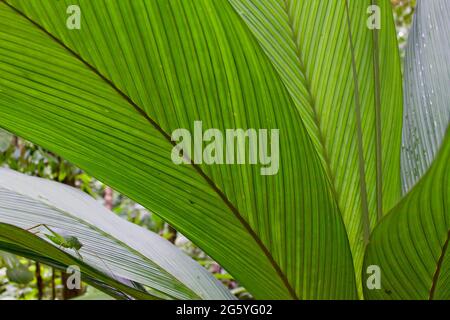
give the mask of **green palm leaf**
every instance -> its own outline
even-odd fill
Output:
[[[450,82],[448,71],[448,15],[450,8],[447,1],[419,1],[414,25],[409,41],[405,69],[405,93],[404,146],[402,157],[403,186],[405,191],[409,191],[399,204],[386,216],[374,232],[365,257],[365,269],[371,265],[378,265],[381,269],[381,290],[365,290],[365,296],[370,299],[450,299],[450,263],[448,247],[450,239],[450,141],[448,97],[448,86]]]
[[[184,299],[229,299],[233,296],[203,268],[181,252],[166,240],[153,233],[120,218],[106,209],[99,203],[79,190],[47,180],[31,177],[5,169],[0,169],[0,222],[27,229],[44,224],[57,233],[76,237],[83,246],[79,252],[83,263],[110,277],[106,284],[122,279],[140,284],[150,289],[149,293],[139,293],[139,296]],[[59,261],[60,252],[54,250],[42,251],[49,246],[39,247],[40,241],[32,248],[49,258],[64,263],[69,260]],[[50,233],[46,228],[35,228],[33,232],[40,231],[39,235],[46,239],[45,235]],[[80,262],[78,254],[72,249],[66,249],[73,256],[70,260]],[[128,289],[123,292],[134,297],[136,290]],[[0,248],[9,249],[7,242],[6,248],[0,243]],[[7,239],[12,235],[8,233],[3,235]]]
[[[356,298],[356,289],[351,252],[341,214],[342,198],[360,199],[361,193],[358,188],[340,196],[338,205],[334,184],[320,162],[323,154],[317,151],[317,135],[312,134],[310,119],[289,93],[280,77],[244,22],[227,0],[47,1],[1,1],[0,8],[0,126],[57,153],[159,215],[188,237],[222,265],[258,298]],[[243,165],[225,166],[175,166],[170,157],[173,146],[169,135],[177,128],[193,129],[194,121],[201,119],[205,128],[280,129],[280,170],[276,176],[260,176],[260,166]],[[350,121],[338,120],[351,128],[346,134],[340,129],[334,139],[354,139],[356,123],[353,113],[353,78],[346,75],[351,65],[351,55],[337,44],[344,64],[340,74],[335,69],[330,78],[343,84],[334,94],[344,99],[347,110],[341,113]],[[80,31],[66,29],[66,7],[79,3],[83,19]],[[357,68],[369,68],[370,63],[360,63],[361,47],[370,46],[369,34],[360,35],[355,33]],[[371,115],[363,120],[371,134],[364,146],[366,158],[373,159],[372,143],[375,139]],[[353,147],[341,154],[348,154],[343,165],[358,166],[356,146],[349,142]],[[326,24],[345,25],[342,11]],[[372,82],[360,89],[374,100]],[[387,193],[392,199],[396,197],[397,180],[391,178],[392,192]],[[341,173],[350,177],[348,187],[358,180],[358,174]],[[311,64],[308,68],[322,78],[324,73]],[[345,37],[329,39],[333,44],[346,43]],[[374,191],[370,189],[369,202],[373,208]],[[396,146],[395,129],[392,139],[387,146]],[[388,109],[395,113],[396,105],[387,103]],[[368,166],[367,170],[374,181],[374,169]],[[336,171],[340,164],[333,157],[333,167]],[[356,201],[355,212],[360,212],[360,202]],[[358,221],[353,229],[363,229]],[[328,101],[326,107],[339,106]],[[395,89],[396,72],[391,83]],[[356,4],[351,4],[352,11],[359,8]],[[396,68],[395,59],[388,66]],[[350,14],[358,18],[360,12]],[[335,130],[332,124],[327,130]]]
[[[361,270],[365,247],[371,231],[381,216],[399,200],[401,194],[400,171],[401,122],[402,110],[400,63],[390,0],[328,1],[289,0],[279,1],[253,0],[230,0],[248,25],[273,64],[290,94],[322,161],[345,224],[353,255],[356,270]],[[368,9],[372,5],[379,5],[381,9],[381,31],[371,30],[367,27]]]
[[[367,250],[364,266],[377,265],[381,268],[381,282],[382,288],[378,290],[365,290],[365,297],[371,299],[450,299],[450,252],[448,248],[450,237],[450,133],[448,130],[441,150],[432,166],[419,182],[395,208],[383,220],[374,232]]]

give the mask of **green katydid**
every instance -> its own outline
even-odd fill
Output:
[[[30,232],[31,230],[43,227],[48,230],[51,234],[44,234],[47,238],[55,244],[59,246],[59,249],[64,248],[69,249],[73,249],[76,254],[80,260],[84,260],[79,251],[83,246],[77,237],[70,235],[62,235],[51,229],[48,225],[44,224],[39,224],[26,230]],[[115,278],[114,274],[105,262],[97,254],[93,253],[98,259],[102,261],[102,262],[110,273]],[[39,230],[34,234],[38,234],[40,232]]]
[[[51,234],[44,234],[48,239],[54,243],[59,246],[59,248],[73,249],[74,251],[81,260],[83,260],[83,258],[79,252],[79,251],[83,246],[82,244],[77,237],[68,235],[62,235],[56,232],[49,227],[45,224],[39,224],[26,230],[29,231],[42,227],[46,228]],[[39,234],[39,231],[35,232]]]
[[[51,229],[48,225],[44,224],[39,224],[35,226],[25,230],[30,232],[34,229],[38,228],[43,227],[48,230],[52,234],[47,234],[43,233],[47,238],[55,244],[59,246],[59,249],[64,248],[69,249],[73,249],[81,261],[83,258],[79,252],[83,245],[77,237],[69,235],[62,235]],[[115,275],[105,262],[97,254],[93,253],[100,261],[102,261],[106,268],[110,273],[115,280],[120,282]],[[34,233],[35,235],[39,233],[39,229],[38,231]],[[133,285],[138,286],[136,283]]]

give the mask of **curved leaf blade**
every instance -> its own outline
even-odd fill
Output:
[[[277,71],[295,104],[295,108],[300,115],[322,161],[345,224],[355,264],[355,270],[361,270],[365,248],[371,231],[381,216],[394,206],[401,196],[400,163],[402,100],[402,83],[400,61],[391,5],[390,0],[326,1],[302,0],[268,1],[263,0],[229,0],[249,27]],[[380,6],[381,30],[370,30],[367,25],[369,9],[375,4]],[[356,280],[360,284],[359,272]]]
[[[402,169],[403,191],[408,192],[427,170],[436,156],[444,137],[450,121],[450,92],[448,88],[450,84],[450,22],[448,18],[450,14],[450,4],[447,0],[425,1],[418,0],[413,27],[409,37],[405,61],[404,95],[405,105],[402,157]]]
[[[80,260],[65,252],[60,250],[53,245],[22,229],[8,224],[0,223],[0,248],[5,251],[13,253],[33,260],[41,262],[58,269],[66,271],[69,266],[78,266],[83,276],[83,280],[109,294],[119,299],[129,299],[130,297],[147,300],[156,298],[147,293],[135,288],[122,279],[113,279],[96,269],[91,267]]]
[[[450,129],[446,135],[441,149],[429,171],[423,177],[420,181],[405,197],[383,220],[374,232],[365,257],[365,269],[370,265],[378,265],[381,269],[381,290],[369,290],[365,287],[365,297],[369,299],[439,299],[446,300],[450,299],[450,253],[448,246],[450,239]]]
[[[111,279],[122,278],[139,283],[150,288],[151,294],[161,298],[192,299],[229,299],[233,296],[203,268],[166,240],[153,233],[120,218],[105,208],[91,197],[74,188],[43,179],[28,176],[6,169],[0,169],[0,222],[27,229],[43,223],[57,233],[76,237],[83,246],[79,251],[85,263],[109,275]],[[45,239],[46,228],[34,229]],[[67,251],[77,257],[72,249]]]
[[[0,152],[3,152],[7,150],[10,145],[12,141],[13,137],[11,134],[4,130],[0,129]]]
[[[0,107],[0,125],[62,156],[164,218],[216,260],[258,298],[352,298],[356,297],[353,266],[344,227],[326,176],[298,114],[294,110],[289,96],[270,63],[228,2],[223,0],[177,1],[70,1],[79,4],[88,23],[76,33],[66,29],[64,12],[69,1],[1,1],[0,6],[0,38],[0,68],[7,75],[1,80]],[[170,132],[179,128],[191,129],[197,119],[202,119],[206,128],[231,129],[235,128],[280,129],[280,173],[275,176],[260,176],[260,166],[175,166],[170,159],[171,148]],[[125,24],[124,14],[135,17]]]

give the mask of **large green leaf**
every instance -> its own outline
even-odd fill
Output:
[[[334,193],[309,134],[310,124],[303,116],[268,59],[241,18],[227,0],[168,0],[73,1],[1,0],[0,8],[0,126],[57,153],[162,217],[193,241],[223,266],[258,298],[356,298],[356,288],[352,259],[345,228]],[[235,128],[280,129],[280,169],[277,175],[261,176],[259,165],[175,165],[171,160],[171,131],[180,128],[192,129],[195,120],[203,120],[203,128],[231,129]],[[346,87],[319,93],[322,98],[347,93],[344,97],[348,106],[353,105],[352,78],[346,76],[350,61],[348,51],[338,53],[346,57],[339,82]],[[69,30],[66,26],[66,7],[79,3],[82,13],[81,30]],[[354,116],[348,133],[339,137],[344,140],[354,136]],[[342,14],[327,22],[341,25],[345,20]],[[346,43],[346,38],[329,38],[332,43]],[[359,199],[359,192],[349,192],[346,197]],[[308,34],[319,37],[320,32],[308,30]],[[358,164],[342,156],[343,163]],[[337,72],[329,78],[340,78]],[[356,45],[366,47],[367,41]],[[359,18],[360,11],[351,14]]]
[[[401,124],[402,110],[402,83],[400,62],[391,5],[389,0],[326,1],[302,0],[269,1],[265,0],[230,0],[251,29],[278,72],[307,128],[325,168],[346,227],[355,263],[355,269],[359,271],[362,266],[364,251],[370,232],[384,213],[394,206],[401,196],[400,169]],[[373,5],[380,5],[381,31],[369,29],[367,23],[369,19],[368,10]]]
[[[6,169],[0,169],[0,222],[28,229],[44,223],[51,230],[64,235],[74,236],[84,245],[79,252],[84,262],[114,279],[125,279],[136,282],[150,289],[150,293],[157,297],[164,298],[191,299],[225,299],[233,297],[214,277],[198,264],[166,240],[155,234],[122,219],[106,209],[101,204],[77,189],[43,179],[28,176]],[[44,226],[33,230],[43,237],[50,232]],[[76,252],[70,249],[67,251],[77,258]]]
[[[405,109],[403,135],[402,165],[403,187],[405,192],[410,190],[430,166],[441,144],[450,120],[450,59],[450,2],[446,0],[425,1],[418,1],[414,23],[409,38],[405,64],[404,94],[405,98]]]
[[[446,134],[442,148],[431,168],[420,181],[406,196],[385,218],[375,230],[368,247],[364,266],[377,265],[381,268],[381,282],[382,288],[378,290],[365,290],[365,296],[370,299],[450,299],[450,252],[448,247],[450,239],[450,129]]]
[[[366,253],[365,266],[378,265],[381,269],[381,280],[382,288],[378,290],[365,290],[365,297],[372,299],[450,299],[450,257],[448,249],[450,237],[450,130],[445,134],[449,121],[448,86],[450,84],[448,58],[449,41],[448,37],[449,25],[447,16],[450,12],[450,7],[446,1],[419,1],[414,24],[409,41],[405,69],[405,96],[404,145],[402,157],[403,188],[409,192],[381,223],[374,233]]]

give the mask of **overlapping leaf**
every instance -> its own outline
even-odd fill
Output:
[[[418,1],[414,24],[409,38],[405,64],[404,81],[405,108],[403,133],[402,168],[403,188],[405,192],[409,191],[430,166],[441,144],[450,120],[450,93],[448,89],[450,85],[450,19],[450,2],[446,0],[425,1]]]
[[[61,234],[76,237],[83,246],[79,252],[84,262],[107,275],[113,280],[122,279],[136,282],[150,289],[150,294],[160,298],[193,299],[227,299],[232,297],[228,290],[203,268],[180,251],[166,240],[153,233],[120,218],[106,209],[99,203],[79,190],[47,180],[31,177],[6,169],[0,169],[0,222],[27,229],[43,224],[48,227],[38,227],[32,230],[46,239],[45,234],[49,234],[50,230]],[[72,248],[67,251],[77,258]],[[55,256],[49,257],[58,260]],[[41,251],[41,255],[47,254]]]
[[[375,231],[366,254],[365,266],[378,265],[381,269],[381,290],[365,290],[365,297],[372,299],[450,299],[450,261],[448,248],[450,237],[450,130],[445,134],[449,121],[448,86],[450,82],[448,59],[449,37],[449,25],[447,17],[450,8],[447,1],[436,1],[419,1],[413,29],[409,39],[405,70],[405,92],[404,147],[402,157],[403,186],[405,191],[410,190],[405,197],[389,214]],[[427,171],[432,162],[431,168]]]
[[[371,299],[439,299],[446,300],[450,299],[450,196],[450,131],[448,131],[441,150],[431,168],[415,187],[406,196],[386,217],[375,230],[368,248],[365,260],[365,266],[376,265],[381,268],[381,290],[369,290],[365,287],[365,297]]]
[[[329,179],[321,164],[309,132],[311,126],[299,107],[295,104],[267,57],[231,5],[226,0],[41,1],[1,0],[0,8],[0,126],[55,152],[160,215],[219,262],[258,298],[356,298],[355,280],[351,255],[344,225]],[[192,129],[195,120],[202,120],[204,128],[280,129],[280,169],[277,176],[260,176],[260,166],[241,165],[217,166],[175,166],[171,160],[171,131],[180,128]],[[82,15],[81,31],[66,29],[66,9],[69,4],[80,4]],[[344,94],[348,105],[353,101],[352,78],[344,77],[339,91],[327,90],[338,96]],[[346,139],[354,135],[354,126],[352,130],[339,138]],[[346,42],[344,38],[337,37],[329,41]],[[347,59],[343,72],[348,70],[351,61]],[[360,196],[350,191],[348,198]],[[328,20],[338,25],[343,22],[339,20]],[[338,72],[331,76],[337,81]]]
[[[66,271],[69,266],[77,266],[80,270],[83,276],[83,280],[97,287],[115,297],[121,299],[127,299],[131,297],[138,299],[153,299],[154,297],[144,292],[129,285],[122,279],[113,279],[96,269],[89,266],[82,261],[59,249],[29,232],[12,225],[0,223],[0,249],[17,254],[21,256],[45,263],[50,266]]]
[[[333,192],[344,220],[353,255],[356,271],[361,269],[365,248],[370,232],[380,217],[399,200],[401,191],[400,174],[401,119],[402,115],[402,87],[399,56],[390,0],[326,1],[290,0],[277,1],[255,0],[230,0],[249,27],[272,62],[295,103],[295,107],[301,116],[320,156],[332,185]],[[379,21],[381,30],[373,29]],[[374,10],[373,5],[378,5],[381,11]]]

